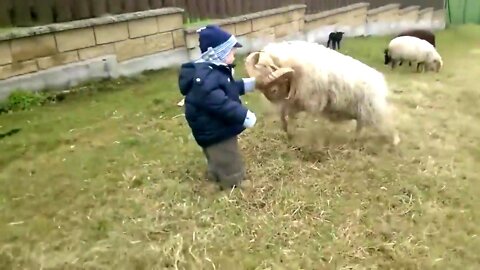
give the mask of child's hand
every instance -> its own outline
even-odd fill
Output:
[[[254,113],[249,110],[248,109],[247,114],[244,123],[244,127],[248,128],[252,128],[255,125],[256,121],[256,117]]]
[[[253,77],[249,78],[244,78],[242,79],[244,83],[245,92],[253,92],[255,88],[256,81],[257,80]]]

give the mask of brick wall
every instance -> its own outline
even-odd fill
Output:
[[[51,68],[107,55],[116,55],[118,63],[134,58],[164,51],[168,51],[185,46],[182,10],[177,8],[167,8],[169,9],[154,10],[146,12],[77,21],[65,24],[57,24],[46,26],[29,28],[0,35],[0,79],[6,79],[12,77],[44,70]]]

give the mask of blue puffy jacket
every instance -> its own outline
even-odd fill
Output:
[[[242,80],[235,80],[232,75],[232,70],[233,66],[223,66],[205,62],[196,63],[190,62],[182,65],[180,70],[179,79],[179,85],[180,91],[185,97],[185,117],[196,141],[201,147],[206,147],[237,135],[245,130],[244,123],[248,109],[241,104],[240,96],[245,95],[245,87]]]

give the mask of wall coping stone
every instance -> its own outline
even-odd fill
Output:
[[[425,8],[419,11],[420,16],[421,15],[425,13],[432,12],[434,11],[434,8],[432,7],[429,7]]]
[[[369,10],[367,13],[367,15],[374,15],[383,12],[393,9],[396,9],[400,7],[400,4],[396,3],[391,4],[386,5],[373,9]]]
[[[341,13],[345,13],[353,10],[365,7],[367,7],[371,4],[366,2],[363,2],[359,3],[353,4],[339,8],[329,10],[310,15],[305,16],[305,22],[309,22],[313,21]]]
[[[419,10],[420,8],[420,6],[418,5],[411,5],[413,6],[409,6],[400,10],[400,11],[402,14],[405,13],[415,10]]]
[[[273,9],[266,10],[262,11],[239,16],[216,20],[211,21],[207,23],[189,27],[186,28],[185,31],[188,34],[195,33],[200,28],[209,24],[226,25],[243,22],[249,20],[265,17],[278,14],[298,10],[305,9],[308,7],[304,4],[298,4],[296,5],[291,5]]]
[[[0,41],[32,36],[40,35],[57,32],[82,28],[93,27],[93,26],[109,24],[128,21],[138,19],[181,13],[183,13],[184,9],[174,7],[170,8],[151,9],[151,10],[134,12],[115,15],[105,16],[60,23],[49,24],[40,26],[28,27],[23,27],[13,28],[8,31],[0,33]]]

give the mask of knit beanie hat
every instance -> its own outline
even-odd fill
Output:
[[[211,48],[221,60],[225,59],[233,48],[239,48],[244,47],[236,40],[235,36],[225,31],[216,25],[208,25],[205,27],[201,28],[196,32],[199,33],[199,45],[202,55],[206,52]]]

